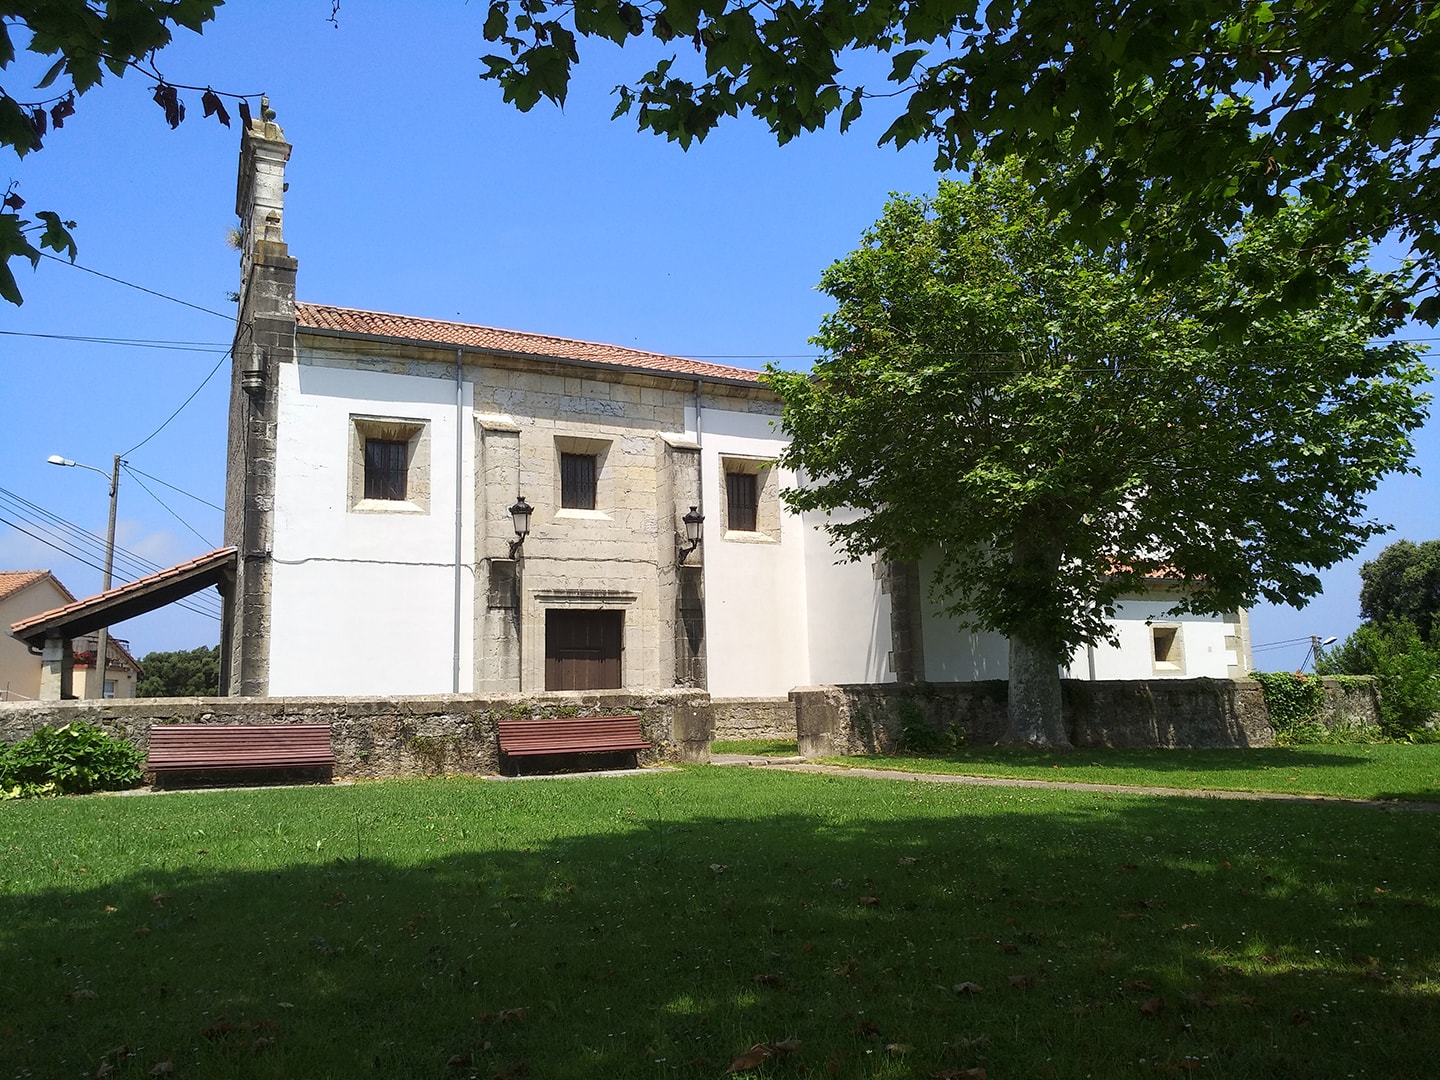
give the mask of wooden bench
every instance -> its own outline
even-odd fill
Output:
[[[637,751],[652,749],[652,744],[643,738],[638,715],[540,720],[497,720],[498,736],[502,770],[509,759],[546,759],[557,755],[630,754],[632,765],[638,765]],[[514,760],[513,765],[518,769],[519,762]]]
[[[222,724],[196,725],[151,725],[146,770],[155,774],[157,782],[162,776],[183,773],[247,770],[318,769],[332,770],[335,762],[329,724],[226,725]]]

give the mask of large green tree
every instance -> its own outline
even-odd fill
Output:
[[[747,111],[764,121],[782,142],[835,120],[843,131],[870,107],[890,121],[881,142],[934,141],[939,168],[964,165],[978,148],[993,161],[1019,154],[1045,203],[1094,246],[1143,231],[1166,238],[1139,255],[1152,268],[1174,277],[1221,252],[1246,212],[1275,213],[1290,193],[1306,196],[1312,207],[1295,248],[1325,261],[1351,239],[1397,232],[1426,267],[1412,287],[1432,295],[1440,251],[1440,173],[1434,168],[1440,89],[1440,9],[1430,0],[1150,0],[1122,4],[1097,0],[866,0],[560,0],[490,0],[483,34],[500,49],[482,60],[507,100],[526,111],[544,97],[563,104],[582,38],[648,44],[636,77],[618,88],[617,115],[634,113],[640,127],[689,145],[727,118]],[[1318,298],[1326,275],[1299,259],[1273,302]],[[1440,317],[1440,299],[1426,295],[1418,314],[1431,322]],[[1075,150],[1087,157],[1081,170],[1055,170]]]
[[[1365,563],[1361,569],[1362,586],[1360,596],[1361,615],[1368,621],[1382,624],[1402,620],[1411,622],[1422,640],[1433,646],[1440,645],[1437,635],[1437,622],[1440,618],[1440,539],[1415,543],[1404,539],[1387,546],[1374,561]]]
[[[1141,287],[1138,252],[1118,243],[1100,251],[1069,240],[1014,161],[975,169],[968,184],[942,183],[934,198],[894,198],[857,250],[825,272],[821,285],[837,305],[814,339],[828,355],[807,375],[771,369],[766,378],[784,399],[785,463],[812,479],[784,496],[793,510],[854,510],[828,528],[846,554],[938,559],[931,591],[964,626],[1003,633],[1010,639],[1010,742],[1065,745],[1060,716],[1059,668],[1078,646],[1105,638],[1116,600],[1154,574],[1181,581],[1176,610],[1222,611],[1260,599],[1301,605],[1321,587],[1316,571],[1352,555],[1385,526],[1365,516],[1364,497],[1387,472],[1409,470],[1412,432],[1426,417],[1425,368],[1409,343],[1375,343],[1397,326],[1387,282],[1363,267],[1364,245],[1352,245],[1326,265],[1316,305],[1263,314],[1261,270],[1279,279],[1295,270],[1294,238],[1310,229],[1315,209],[1294,205],[1229,239],[1245,280],[1220,259],[1163,289]]]
[[[216,696],[219,692],[219,672],[220,652],[218,647],[198,647],[191,650],[152,652],[143,657],[140,662],[144,677],[137,683],[136,692],[137,697],[169,697]]]
[[[48,66],[32,88],[12,94],[10,88],[0,83],[0,146],[22,157],[41,149],[47,136],[58,131],[75,112],[78,98],[100,85],[107,74],[118,78],[132,70],[153,81],[152,95],[172,129],[181,123],[186,113],[180,90],[200,90],[205,116],[215,115],[228,126],[228,114],[219,94],[211,88],[183,87],[168,81],[155,65],[156,54],[170,43],[176,26],[200,33],[224,0],[0,0],[0,71],[8,81],[19,54],[43,59]],[[76,225],[52,209],[30,213],[15,183],[9,184],[0,199],[0,299],[19,305],[23,299],[9,263],[19,257],[37,265],[45,248],[75,259],[76,246],[70,231]]]

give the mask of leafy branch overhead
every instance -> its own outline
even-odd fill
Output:
[[[133,70],[155,81],[151,95],[171,128],[178,127],[186,115],[181,90],[200,91],[203,112],[228,127],[231,118],[222,98],[239,99],[240,118],[248,123],[249,113],[245,96],[169,82],[155,66],[156,54],[171,42],[175,26],[200,33],[224,0],[109,0],[102,4],[87,0],[35,0],[0,8],[0,72],[10,72],[19,52],[54,60],[34,87],[35,100],[21,100],[0,84],[0,144],[21,158],[43,148],[44,140],[75,114],[77,99],[102,83],[106,73],[118,78]],[[70,232],[76,225],[50,210],[24,215],[25,202],[12,183],[6,191],[0,215],[0,298],[18,305],[23,300],[9,263],[18,256],[37,266],[44,249],[75,258],[77,248]]]
[[[994,162],[1017,154],[1052,214],[1063,210],[1071,233],[1098,248],[1116,236],[1146,232],[1167,237],[1145,254],[1147,269],[1178,277],[1221,252],[1245,213],[1275,214],[1287,195],[1301,194],[1317,209],[1299,243],[1323,257],[1352,240],[1398,233],[1423,265],[1414,287],[1421,319],[1440,320],[1435,273],[1440,264],[1440,182],[1434,169],[1440,88],[1440,9],[1428,0],[1149,0],[1127,6],[1051,0],[1016,3],[826,0],[655,0],[639,5],[623,0],[490,0],[483,36],[500,48],[484,58],[483,78],[499,82],[506,100],[526,112],[543,98],[563,105],[582,38],[624,44],[643,38],[649,68],[617,89],[616,116],[634,114],[639,127],[689,146],[727,119],[747,112],[764,121],[781,143],[835,121],[843,132],[869,108],[879,108],[888,122],[881,143],[932,142],[939,170],[964,166],[978,150]],[[1076,151],[1086,156],[1086,167],[1055,176],[1053,167]],[[1310,279],[1297,271],[1294,288],[1303,300],[1315,296]]]

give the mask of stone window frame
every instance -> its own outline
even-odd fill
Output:
[[[349,420],[348,510],[353,513],[428,514],[430,510],[431,482],[431,424],[427,419],[351,414]],[[365,498],[365,443],[370,439],[405,443],[407,456],[406,475],[406,499],[400,500]]]
[[[778,543],[781,539],[781,507],[778,472],[774,459],[747,457],[721,454],[721,465],[716,503],[719,509],[722,537],[725,541],[759,543]],[[728,476],[734,473],[755,475],[756,489],[756,518],[754,530],[731,529],[729,521]]]
[[[1185,671],[1184,632],[1183,625],[1175,621],[1149,625],[1152,648],[1152,671],[1157,675],[1183,675]]]
[[[556,509],[552,520],[612,520],[610,509],[615,506],[613,470],[606,466],[613,446],[613,439],[577,435],[557,434],[553,438],[553,481],[552,504]],[[570,508],[563,505],[561,455],[589,456],[595,458],[595,500],[593,509]]]

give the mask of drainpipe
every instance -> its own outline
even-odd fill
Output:
[[[703,381],[697,378],[695,382],[695,410],[696,444],[700,448],[701,458],[699,502],[699,512],[704,513],[704,494],[705,490],[703,460],[703,423],[702,418],[703,396]]]
[[[461,621],[463,530],[463,440],[464,432],[463,397],[463,351],[457,347],[455,356],[456,404],[455,429],[455,493],[454,516],[455,523],[454,548],[452,693],[460,693],[461,669]]]

